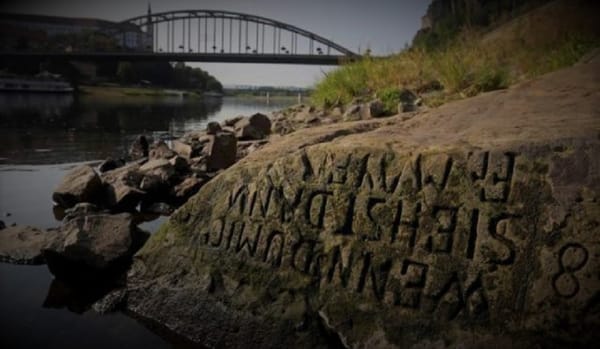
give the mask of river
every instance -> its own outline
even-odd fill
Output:
[[[45,228],[57,227],[60,223],[53,214],[51,196],[53,190],[67,171],[82,162],[90,162],[123,155],[135,137],[141,134],[158,139],[168,139],[192,130],[203,129],[209,121],[219,121],[239,115],[249,115],[256,112],[266,113],[295,103],[294,99],[271,100],[267,105],[266,100],[229,98],[217,99],[156,98],[133,97],[120,99],[101,99],[88,96],[78,98],[68,95],[42,95],[0,94],[0,219],[8,226],[14,223]],[[45,266],[21,266],[0,263],[0,348],[58,347],[63,348],[80,347],[93,348],[122,347],[171,348],[174,339],[155,334],[138,321],[122,313],[100,315],[89,309],[86,299],[87,295],[71,289],[53,278]],[[165,217],[140,225],[143,229],[153,232],[164,221]]]

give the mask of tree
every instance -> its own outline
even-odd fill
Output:
[[[117,70],[117,78],[121,84],[128,84],[136,82],[137,80],[136,74],[134,69],[131,63],[129,62],[119,62],[119,64]]]

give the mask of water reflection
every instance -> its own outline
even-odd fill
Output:
[[[82,314],[90,309],[93,304],[104,296],[114,288],[113,285],[94,284],[86,286],[84,285],[73,285],[61,280],[54,278],[50,285],[45,299],[43,303],[43,308],[61,309],[65,308],[71,312],[78,314]]]
[[[0,217],[7,225],[16,224],[31,225],[44,229],[60,225],[52,209],[51,193],[66,173],[78,162],[102,159],[109,156],[118,157],[139,133],[155,136],[166,135],[177,136],[195,129],[202,129],[210,119],[218,121],[241,114],[248,115],[255,112],[267,112],[294,104],[294,100],[271,101],[269,106],[266,102],[249,99],[191,100],[174,98],[164,99],[101,100],[92,98],[75,99],[71,96],[0,94],[0,164],[0,199]],[[186,347],[189,343],[167,331],[144,321],[145,325],[154,330],[160,337],[122,313],[101,316],[88,310],[91,303],[103,295],[105,290],[76,288],[54,279],[46,267],[18,266],[0,263],[0,347],[19,348],[44,347],[84,347],[88,348],[129,347],[165,348],[173,346]],[[151,232],[155,231],[167,218],[162,217],[142,223],[138,227]],[[139,216],[140,221],[153,218]]]
[[[73,162],[100,159],[110,156],[117,157],[122,156],[134,138],[140,134],[156,137],[177,137],[192,130],[203,129],[209,120],[219,121],[241,114],[248,114],[259,111],[264,113],[292,104],[293,100],[272,101],[268,104],[263,100],[226,98],[222,99],[214,98],[201,99],[172,97],[168,98],[119,98],[103,99],[86,96],[78,98],[68,95],[42,95],[0,94],[0,162],[11,163],[43,164]]]
[[[48,272],[46,266],[25,266],[0,263],[0,326],[2,330],[0,336],[0,347],[5,348],[105,348],[110,347],[169,348],[171,345],[131,318],[121,313],[115,313],[103,316],[91,311],[86,311],[89,307],[88,302],[98,296],[82,293],[75,293],[56,282]]]

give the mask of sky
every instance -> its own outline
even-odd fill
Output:
[[[363,51],[369,48],[374,55],[388,54],[400,51],[412,38],[420,26],[421,20],[431,0],[234,0],[133,0],[2,0],[0,4],[0,12],[8,12],[73,17],[84,17],[118,21],[145,14],[149,3],[153,13],[176,10],[199,9],[225,10],[262,16],[297,26],[331,40],[355,52]],[[335,68],[326,66],[204,63],[190,63],[189,65],[198,66],[215,76],[225,85],[264,85],[310,87],[323,77],[325,73]]]

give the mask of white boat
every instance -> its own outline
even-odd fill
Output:
[[[70,93],[74,91],[73,87],[67,82],[61,79],[57,75],[45,73],[47,74],[40,74],[34,77],[1,76],[0,77],[0,92],[36,92]]]

